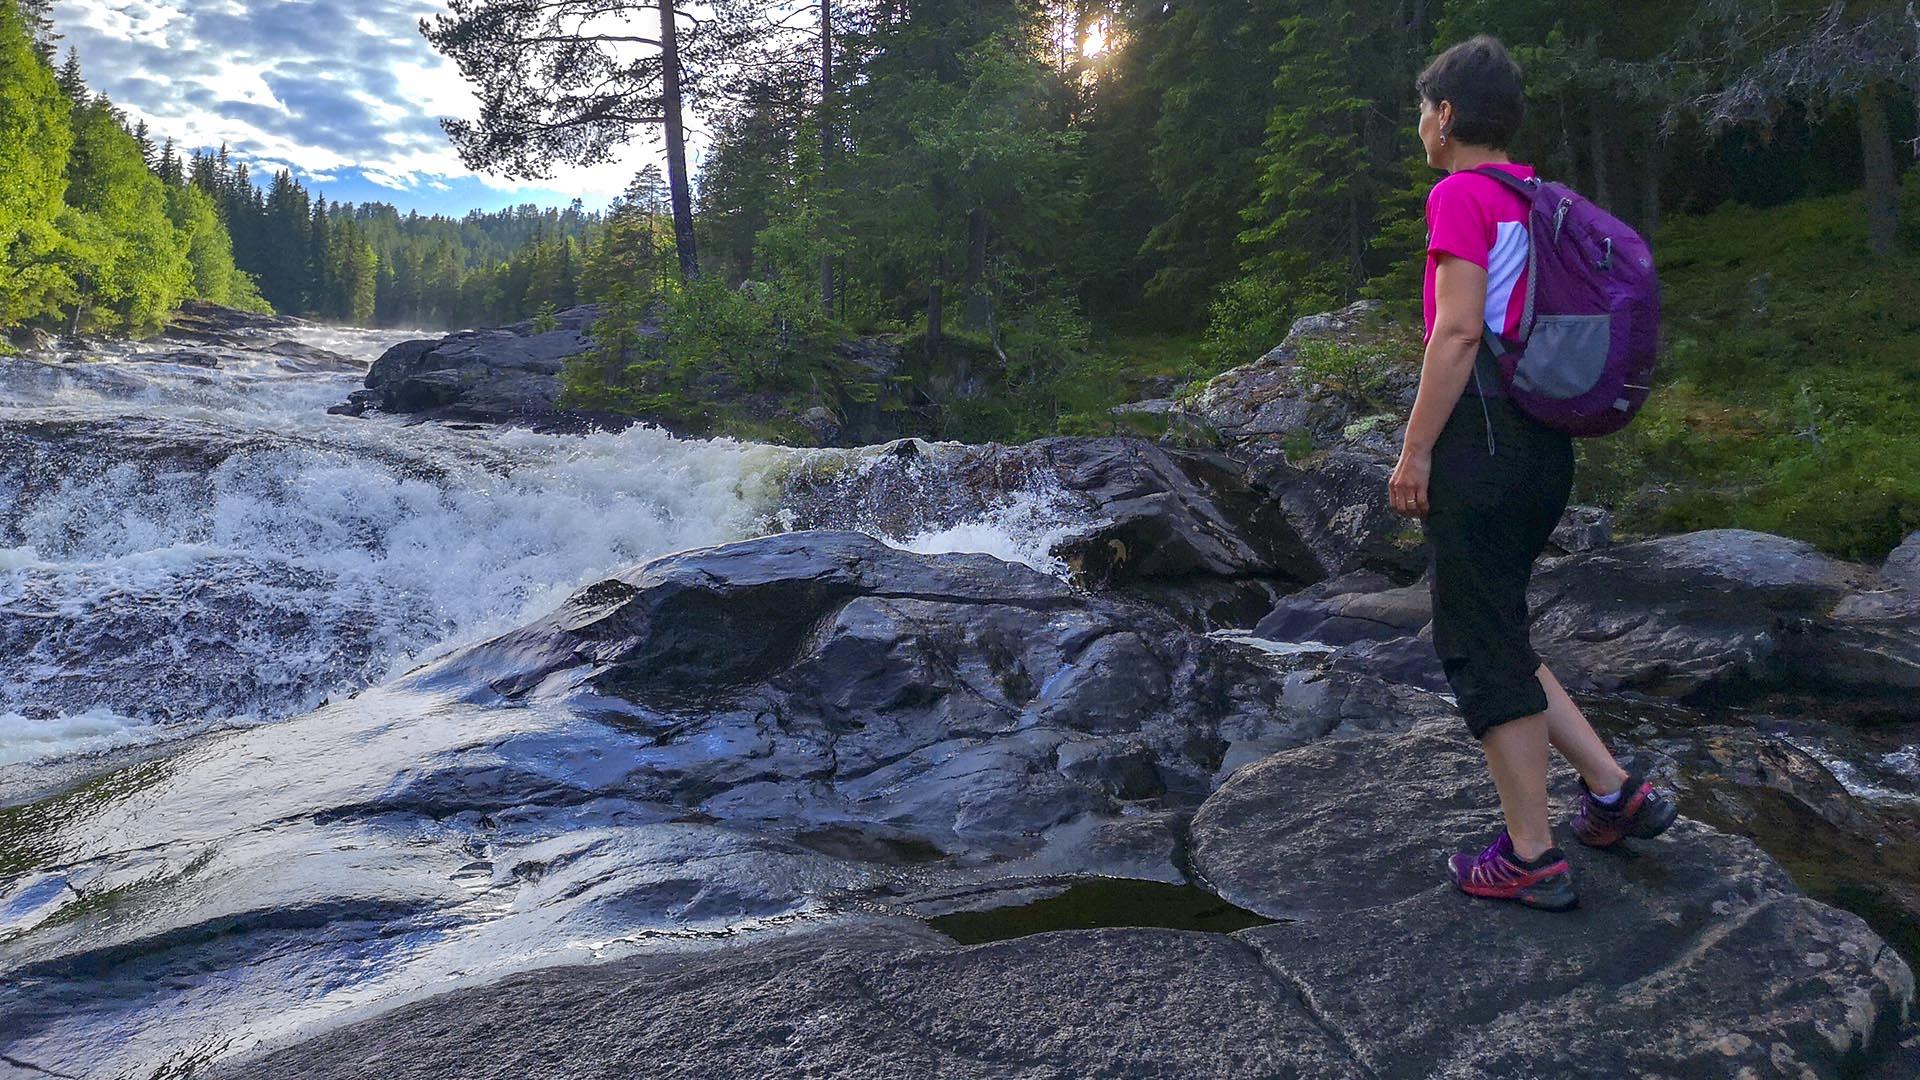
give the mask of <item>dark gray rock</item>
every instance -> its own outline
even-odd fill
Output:
[[[1920,529],[1908,535],[1885,559],[1880,570],[1880,577],[1885,583],[1900,587],[1910,592],[1920,593]]]
[[[1574,505],[1568,507],[1561,523],[1554,531],[1550,540],[1551,552],[1557,554],[1570,554],[1594,550],[1608,546],[1612,541],[1612,524],[1610,512],[1600,507]]]
[[[1307,999],[1327,1029],[1347,1032],[1357,1058],[1379,1077],[1428,1076],[1439,1061],[1471,1076],[1685,1077],[1740,1074],[1842,1077],[1872,1062],[1909,1018],[1914,992],[1912,972],[1860,919],[1809,899],[1755,845],[1683,818],[1664,838],[1618,851],[1590,852],[1566,839],[1584,904],[1572,914],[1550,915],[1466,897],[1446,883],[1443,859],[1453,851],[1478,849],[1498,827],[1498,807],[1482,756],[1462,729],[1440,724],[1397,735],[1330,741],[1282,753],[1240,770],[1202,805],[1192,824],[1194,867],[1226,900],[1287,921],[1240,932]],[[1562,768],[1554,781],[1563,792],[1570,780]]]
[[[781,518],[792,528],[861,528],[896,536],[912,536],[1010,512],[1042,515],[1060,534],[1050,553],[1068,564],[1079,582],[1152,601],[1195,627],[1246,625],[1271,606],[1273,596],[1319,578],[1320,566],[1277,509],[1249,487],[1232,461],[1217,453],[1176,450],[1128,437],[1055,437],[1018,445],[963,446],[903,440],[855,456],[817,458],[788,476],[781,497]]]
[[[368,402],[385,412],[425,414],[433,418],[487,422],[559,423],[580,418],[558,406],[558,375],[567,360],[594,348],[589,333],[602,312],[591,305],[558,312],[551,328],[543,331],[531,320],[498,329],[462,331],[437,340],[412,340],[393,346],[370,367],[364,385],[377,395]]]
[[[263,334],[283,334],[288,330],[309,324],[297,318],[246,312],[200,301],[188,301],[179,308],[163,331],[163,336],[168,339],[220,346],[245,347],[260,345]]]
[[[1826,557],[1804,542],[1743,530],[1710,530],[1619,546],[1543,563],[1536,571],[1531,594],[1535,645],[1566,683],[1606,690],[1629,689],[1687,700],[1709,695],[1735,695],[1782,688],[1823,686],[1858,694],[1893,694],[1920,687],[1920,621],[1897,606],[1877,607],[1854,598],[1865,571]]]
[[[1207,791],[1225,745],[1239,738],[1300,742],[1334,726],[1283,707],[1285,673],[1264,664],[1259,652],[1193,633],[1152,608],[1082,592],[1049,575],[980,555],[915,556],[854,532],[805,531],[669,556],[583,591],[554,615],[420,672],[414,682],[436,690],[470,686],[517,699],[590,691],[619,699],[630,723],[661,732],[649,797],[690,804],[723,819],[766,817],[770,806],[787,820],[877,820],[951,849],[957,842],[987,850],[1029,849],[1044,831],[1089,810],[1113,812],[1127,799],[1196,800]],[[748,760],[713,753],[714,746],[752,748]]]
[[[1290,330],[1284,341],[1259,359],[1216,376],[1193,396],[1176,400],[1166,415],[1171,423],[1163,442],[1221,449],[1244,468],[1249,484],[1271,501],[1330,576],[1368,569],[1386,574],[1397,584],[1410,584],[1426,569],[1429,557],[1420,525],[1394,513],[1385,495],[1419,383],[1419,338],[1415,328],[1394,323],[1375,302],[1361,301],[1339,311],[1301,318]],[[1314,368],[1301,366],[1303,346],[1323,341],[1382,357],[1370,363],[1378,382],[1364,393],[1328,383]],[[1604,509],[1571,506],[1553,541],[1560,552],[1589,551],[1610,542],[1611,521]]]
[[[1164,1076],[1361,1078],[1369,1075],[1291,986],[1272,975],[1253,950],[1229,936],[1148,929],[1063,932],[957,949],[925,930],[879,926],[676,957],[652,957],[604,967],[540,972],[491,987],[430,1000],[218,1074],[255,1080],[348,1078],[377,1075],[394,1080],[547,1076],[705,1078],[757,1076],[1055,1078]]]
[[[285,366],[291,370],[319,372],[330,371],[360,371],[367,366],[362,362],[329,350],[293,340],[280,340],[269,345],[266,350],[289,361]]]
[[[1329,575],[1371,568],[1406,584],[1416,578],[1427,560],[1418,528],[1393,512],[1384,494],[1419,378],[1417,339],[1383,315],[1377,304],[1362,301],[1338,312],[1299,319],[1281,344],[1256,361],[1217,375],[1194,396],[1176,400],[1166,441],[1219,448],[1244,465],[1251,484],[1272,500]],[[1301,346],[1321,341],[1403,355],[1403,362],[1382,365],[1384,385],[1373,398],[1363,398],[1338,387],[1325,385],[1299,365]]]
[[[1426,584],[1398,588],[1383,588],[1387,583],[1378,574],[1361,574],[1332,579],[1287,597],[1253,629],[1256,635],[1279,641],[1312,641],[1335,645],[1412,636],[1431,621],[1431,592]]]

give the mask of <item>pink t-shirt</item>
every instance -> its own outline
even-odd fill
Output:
[[[1426,335],[1431,337],[1437,316],[1436,275],[1439,254],[1453,255],[1487,269],[1488,289],[1485,305],[1486,326],[1508,336],[1517,333],[1524,308],[1528,246],[1527,228],[1528,202],[1496,180],[1464,170],[1443,178],[1432,188],[1426,203],[1428,242],[1423,288],[1423,310]],[[1494,166],[1523,179],[1534,177],[1534,170],[1525,164],[1503,164]]]

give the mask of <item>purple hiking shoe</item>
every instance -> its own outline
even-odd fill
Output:
[[[1467,894],[1484,898],[1510,900],[1532,907],[1550,911],[1567,911],[1579,903],[1568,862],[1558,847],[1549,848],[1537,859],[1527,863],[1520,860],[1506,831],[1502,830],[1494,842],[1477,856],[1461,852],[1450,857],[1449,865],[1454,885]]]
[[[1651,784],[1636,765],[1622,785],[1620,799],[1611,805],[1601,803],[1593,795],[1583,778],[1579,778],[1581,793],[1578,807],[1571,821],[1572,832],[1583,845],[1599,848],[1611,847],[1628,836],[1644,839],[1657,836],[1668,828],[1678,815],[1677,802],[1671,793]]]

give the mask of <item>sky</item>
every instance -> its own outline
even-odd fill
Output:
[[[468,170],[438,123],[442,116],[473,116],[476,100],[452,63],[434,51],[418,31],[418,20],[445,7],[430,0],[61,0],[53,8],[61,49],[76,47],[88,86],[106,94],[134,120],[146,120],[156,142],[170,136],[185,150],[224,144],[262,183],[281,167],[332,201],[382,201],[426,213],[460,213],[524,203],[561,206],[578,197],[595,210],[620,193],[639,166],[659,158],[657,143],[632,143],[617,162],[585,169],[560,167],[551,179],[524,183]]]

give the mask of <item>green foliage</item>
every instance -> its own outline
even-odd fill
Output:
[[[63,205],[65,163],[72,143],[68,101],[35,46],[29,28],[12,0],[0,0],[0,327],[13,324],[51,312],[73,283],[56,256],[63,243],[55,224]]]
[[[1904,254],[1885,267],[1868,255],[1858,197],[1810,199],[1765,211],[1730,205],[1709,215],[1672,221],[1658,238],[1667,312],[1668,345],[1655,394],[1633,425],[1620,435],[1583,444],[1582,496],[1614,504],[1624,529],[1647,531],[1737,526],[1804,538],[1837,555],[1861,557],[1881,555],[1920,522],[1920,463],[1909,434],[1920,429],[1920,372],[1912,343],[1920,337],[1920,255]]]
[[[1294,376],[1298,383],[1325,387],[1360,404],[1385,404],[1394,370],[1405,362],[1384,346],[1344,344],[1326,339],[1314,338],[1302,342],[1296,350]]]
[[[550,302],[543,305],[532,321],[532,329],[537,334],[549,333],[557,329],[558,325],[556,307]]]
[[[106,100],[96,98],[72,111],[73,147],[67,165],[66,267],[74,282],[75,323],[83,327],[113,328],[139,334],[157,330],[193,286],[187,243],[168,217],[165,186],[149,171],[138,144]]]
[[[1292,288],[1261,274],[1250,274],[1231,281],[1218,292],[1210,309],[1204,349],[1214,373],[1261,357],[1282,340],[1298,312]]]

